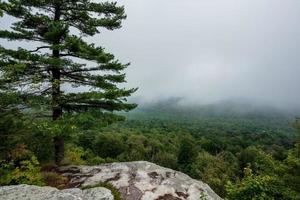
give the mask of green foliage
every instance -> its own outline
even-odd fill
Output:
[[[120,157],[124,160],[129,160],[127,159],[134,160],[143,160],[146,158],[150,156],[149,151],[151,150],[146,147],[148,147],[146,142],[147,140],[147,139],[144,135],[136,134],[131,134],[127,137],[125,138],[126,150]]]
[[[83,160],[83,158],[85,155],[85,151],[82,147],[78,147],[70,144],[66,146],[65,158],[64,159],[68,162],[75,165],[83,165],[87,163]]]
[[[111,158],[106,158],[106,159],[94,154],[90,149],[86,149],[86,151],[83,147],[79,146],[75,146],[77,145],[70,143],[66,145],[66,150],[65,154],[64,163],[76,165],[96,165],[117,161],[115,160],[111,160]]]
[[[117,188],[115,188],[112,184],[104,182],[101,182],[95,185],[92,185],[81,187],[81,189],[88,189],[98,187],[104,187],[108,189],[112,192],[112,196],[113,195],[115,200],[122,200],[121,195]]]
[[[183,122],[168,120],[153,119],[130,120],[99,129],[99,133],[89,134],[84,141],[85,148],[90,148],[96,156],[98,153],[93,151],[96,139],[100,135],[114,136],[115,141],[121,140],[123,144],[122,148],[123,152],[117,156],[113,161],[122,161],[145,160],[182,171],[193,177],[201,180],[207,183],[222,197],[227,197],[226,182],[230,182],[234,184],[238,184],[240,179],[243,179],[243,170],[246,166],[252,170],[253,177],[262,177],[268,181],[267,177],[271,177],[269,182],[271,189],[278,192],[268,192],[267,196],[271,198],[272,196],[283,197],[292,197],[299,194],[296,184],[290,183],[286,160],[286,156],[282,156],[281,159],[274,159],[272,152],[278,151],[278,147],[287,155],[288,149],[292,147],[288,144],[293,140],[293,134],[282,135],[282,131],[276,132],[267,132],[263,133],[263,128],[256,127],[258,133],[253,133],[251,128],[248,132],[239,133],[244,127],[244,123],[240,124],[238,122],[227,126],[222,119],[211,118],[207,124],[201,121],[187,121]],[[182,160],[191,160],[186,164],[179,164],[178,159],[180,151]],[[226,129],[235,131],[231,132],[224,131],[217,123],[222,123]],[[210,149],[206,144],[213,144],[217,150],[206,151]],[[192,160],[187,158],[194,153],[181,153],[189,151],[195,153],[197,157],[191,156]],[[291,169],[291,174],[295,174],[295,169]],[[213,143],[217,137],[217,144]],[[255,127],[256,118],[255,122],[251,122]]]
[[[48,130],[48,122],[46,121],[40,120],[38,121],[37,121],[32,124],[32,128],[30,132],[31,133],[27,135],[24,140],[28,147],[30,147],[30,150],[34,152],[40,162],[44,163],[49,162],[54,160],[53,138],[52,132]]]
[[[105,127],[113,123],[126,120],[125,119],[125,117],[108,112],[102,112],[98,110],[90,110],[90,111],[83,113],[75,113],[71,115],[65,115],[63,119],[64,123],[72,124],[75,127],[83,131],[92,130],[96,130],[100,128],[98,127]]]
[[[0,112],[0,139],[6,142],[2,142],[0,146],[0,159],[5,159],[8,155],[9,151],[18,143],[23,142],[24,136],[28,134],[30,130],[28,126],[27,120],[22,113],[21,113],[17,110],[9,110],[11,111]]]
[[[102,134],[98,136],[95,142],[94,150],[96,154],[103,158],[108,158],[106,157],[115,158],[119,155],[124,151],[124,146],[122,140],[118,137],[114,135],[102,135]]]
[[[53,143],[54,137],[58,136],[62,136],[65,140],[70,141],[78,131],[77,127],[73,124],[63,118],[60,119],[53,122],[46,119],[32,119],[30,125],[31,128],[29,134],[24,138],[25,142],[36,155],[40,161],[44,162],[48,162],[54,160],[54,154]]]
[[[13,110],[8,110],[0,114],[0,136],[1,140],[5,141],[0,146],[0,159],[7,159],[10,151],[19,143],[24,143],[34,153],[38,160],[43,162],[48,161],[53,159],[53,145],[51,142],[53,138],[52,134],[47,127],[48,123],[47,121],[41,120],[35,121],[33,118],[17,109],[11,109]]]
[[[163,166],[182,171],[194,178],[199,179],[209,184],[215,192],[224,198],[231,199],[299,199],[299,182],[300,178],[299,171],[299,144],[295,141],[294,132],[289,133],[287,128],[279,123],[287,125],[277,118],[273,121],[264,121],[265,126],[261,126],[258,118],[250,119],[239,119],[209,118],[194,120],[188,119],[180,121],[176,120],[148,119],[122,121],[117,119],[112,115],[107,114],[102,115],[101,112],[91,112],[66,115],[53,123],[46,119],[34,120],[21,112],[7,111],[0,117],[0,124],[2,128],[2,134],[8,138],[1,147],[8,152],[20,141],[24,142],[37,157],[40,162],[44,163],[54,159],[53,154],[52,141],[54,136],[61,135],[68,139],[66,147],[66,163],[94,165],[110,162],[144,160],[156,163]],[[43,178],[47,185],[63,188],[67,185],[66,178],[51,172],[56,166],[43,166]],[[9,168],[5,173],[12,177],[13,165],[2,169],[1,173]],[[2,163],[7,164],[11,163],[11,153],[7,153],[3,158],[10,159]],[[34,162],[29,155],[18,160],[27,160]],[[35,114],[35,110],[29,110],[28,113]],[[1,176],[3,183],[6,176]],[[121,121],[118,123],[112,124],[113,121]],[[98,116],[97,120],[93,121],[93,118]],[[19,163],[17,158],[13,163]],[[271,129],[265,127],[275,127]]]
[[[259,200],[292,199],[296,199],[295,194],[285,187],[282,183],[277,177],[265,175],[255,176],[250,168],[244,168],[244,178],[240,181],[233,185],[230,181],[226,186],[227,192],[227,198],[231,200]]]
[[[76,132],[68,122],[77,123],[82,127],[91,128],[92,123],[83,123],[87,121],[93,121],[107,124],[124,119],[121,117],[117,117],[113,111],[130,111],[138,105],[127,102],[127,98],[138,89],[134,88],[128,89],[118,87],[126,81],[123,71],[129,64],[122,64],[111,54],[106,52],[103,47],[98,47],[92,43],[88,43],[85,39],[99,33],[101,28],[112,30],[120,28],[122,22],[126,17],[123,7],[114,2],[101,2],[97,3],[89,0],[61,1],[46,0],[42,1],[30,0],[9,0],[0,2],[0,16],[4,14],[18,19],[11,26],[10,30],[0,30],[0,38],[10,41],[31,42],[32,45],[19,47],[15,49],[10,49],[0,45],[0,92],[1,96],[0,103],[0,111],[19,107],[28,108],[28,114],[39,113],[39,118],[51,117],[54,122],[47,125],[49,133],[54,137],[55,149],[55,159],[58,164],[64,157],[64,142],[71,134]],[[79,114],[92,110],[90,116],[82,116]],[[95,113],[106,121],[90,119],[92,117],[97,118]],[[78,87],[85,88],[78,91]],[[31,49],[34,45],[36,49]],[[62,86],[67,86],[67,90]]]
[[[178,156],[178,164],[186,166],[187,165],[192,163],[195,159],[197,155],[197,150],[195,144],[191,138],[187,137],[183,138],[180,144]]]
[[[283,176],[283,179],[287,182],[289,183],[289,187],[298,192],[299,198],[300,200],[300,187],[299,189],[300,181],[300,158],[299,149],[300,143],[297,143],[293,149],[292,149],[288,152],[288,156],[285,161],[284,161],[286,165],[285,172]]]
[[[188,173],[193,177],[202,180],[208,184],[213,188],[216,193],[224,197],[226,193],[224,185],[227,181],[235,181],[238,170],[237,160],[234,155],[229,152],[223,152],[216,156],[214,156],[206,152],[200,152],[196,160],[192,163],[190,172]]]
[[[166,152],[158,152],[152,157],[151,161],[158,164],[159,165],[174,169],[177,169],[177,163],[178,163],[176,155]]]
[[[106,163],[106,160],[98,156],[93,156],[95,157],[91,157],[86,160],[87,164],[92,166],[96,165],[100,165],[101,164]]]
[[[207,200],[208,199],[207,194],[203,192],[202,194],[201,192],[201,195],[199,199],[200,200]]]
[[[242,169],[248,166],[249,164],[251,167],[251,168],[255,174],[270,174],[274,173],[277,164],[275,161],[272,157],[272,156],[259,149],[256,147],[248,147],[239,154],[239,157],[241,168]]]
[[[10,160],[2,161],[1,160],[0,169],[0,185],[23,184],[43,185],[44,184],[42,176],[40,172],[40,168],[39,163],[36,157],[30,151],[25,148],[27,147],[23,145],[19,145],[15,148],[17,149],[12,150],[10,156]]]
[[[121,27],[121,23],[126,17],[123,7],[119,6],[113,2],[108,2],[96,3],[89,1],[76,0],[71,2],[67,1],[54,1],[48,0],[39,2],[35,1],[11,0],[0,2],[0,8],[1,12],[19,19],[19,21],[12,24],[12,30],[0,30],[0,37],[8,40],[29,41],[37,45],[37,49],[21,48],[21,47],[16,50],[6,49],[0,45],[0,83],[5,90],[4,94],[8,94],[12,93],[20,97],[20,104],[32,107],[32,102],[38,100],[38,104],[50,109],[63,112],[80,111],[85,111],[90,108],[106,110],[110,111],[117,110],[130,110],[137,105],[131,104],[126,103],[126,98],[137,89],[118,89],[117,84],[125,82],[125,75],[121,73],[129,64],[121,64],[112,54],[106,53],[102,47],[97,47],[84,41],[84,37],[93,36],[99,33],[100,28],[111,30],[117,29]],[[81,86],[89,87],[92,90],[84,92],[70,92],[66,93],[61,90],[61,84],[66,84],[75,88]],[[69,58],[78,58],[87,61],[94,62],[94,66],[88,66]],[[70,29],[76,29],[79,33],[80,37],[71,33]],[[27,90],[18,90],[19,85],[26,85]],[[34,12],[38,9],[41,12]]]

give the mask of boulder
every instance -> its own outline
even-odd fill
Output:
[[[221,198],[206,184],[200,181],[191,178],[185,174],[171,169],[165,168],[149,162],[143,161],[136,162],[129,162],[105,164],[97,166],[78,166],[75,170],[73,165],[71,170],[79,172],[74,174],[67,173],[64,175],[68,176],[72,185],[81,186],[90,186],[95,185],[101,182],[107,182],[111,184],[119,190],[123,199],[126,200],[198,200],[202,199],[211,200],[220,200]],[[64,171],[69,171],[65,166]]]
[[[171,169],[162,167],[152,163],[143,161],[134,162],[113,163],[94,166],[64,166],[57,170],[69,179],[69,185],[71,189],[60,190],[50,187],[43,187],[26,185],[8,186],[0,187],[0,199],[7,200],[110,200],[114,199],[110,190],[96,186],[100,183],[109,183],[119,190],[123,200],[222,200],[207,184],[191,178],[185,174]],[[84,190],[78,189],[86,186],[92,186]]]

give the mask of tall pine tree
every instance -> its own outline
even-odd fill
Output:
[[[36,44],[35,48],[20,47],[16,50],[7,48],[0,45],[0,93],[7,96],[13,95],[21,101],[14,105],[31,107],[37,98],[40,105],[45,105],[52,113],[52,120],[59,120],[65,112],[72,113],[84,112],[90,109],[99,109],[103,111],[126,111],[136,108],[135,104],[126,103],[126,97],[130,96],[136,89],[119,88],[119,84],[125,82],[125,75],[121,72],[129,65],[120,63],[113,55],[105,52],[103,48],[87,42],[83,38],[93,36],[99,32],[99,28],[113,30],[121,27],[121,23],[126,17],[123,7],[118,6],[115,2],[107,2],[95,3],[89,0],[0,0],[0,14],[13,16],[17,21],[11,25],[11,29],[0,30],[0,38],[6,39],[10,41],[28,41],[32,44]],[[56,136],[54,140],[56,162],[58,163],[64,158],[64,137]],[[80,87],[80,89],[70,89]]]

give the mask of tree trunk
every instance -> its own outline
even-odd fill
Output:
[[[53,121],[54,121],[60,118],[62,114],[61,100],[60,97],[61,96],[60,85],[61,74],[60,69],[58,66],[53,66],[51,70],[52,74],[52,82],[51,80],[52,86],[52,117]],[[54,138],[55,162],[58,166],[60,164],[64,157],[64,140],[63,136],[57,136],[55,137]],[[55,12],[54,21],[59,21],[60,19],[60,8],[58,3],[55,7]],[[52,56],[55,58],[59,58],[59,50],[55,49],[52,52]],[[56,45],[60,43],[60,40],[61,36],[57,36],[57,38],[53,41],[53,45]]]
[[[55,155],[55,163],[59,165],[63,159],[64,157],[64,138],[60,136],[58,136],[54,138]]]
[[[62,109],[60,103],[60,82],[59,84],[60,78],[60,71],[56,69],[53,69],[52,72],[53,76],[52,91],[52,117],[53,121],[54,121],[60,118],[62,114]],[[60,164],[64,157],[64,140],[63,136],[56,136],[54,139],[55,159],[55,163],[58,165]]]

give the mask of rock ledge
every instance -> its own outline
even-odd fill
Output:
[[[94,188],[83,190],[76,188],[61,190],[51,187],[42,187],[30,185],[16,185],[12,186],[8,186],[0,187],[0,199],[3,200],[112,200],[114,199],[111,191],[105,188],[97,187],[99,188]]]
[[[206,184],[191,178],[183,173],[159,166],[150,162],[142,161],[135,162],[113,163],[96,166],[71,166],[60,168],[61,173],[69,177],[71,184],[75,187],[82,186],[95,185],[100,182],[109,182],[119,190],[124,200],[197,200],[201,199],[212,200],[220,200],[221,198]]]
[[[0,199],[7,200],[82,200],[113,200],[113,196],[110,190],[99,187],[83,190],[78,188],[82,186],[94,186],[101,182],[110,183],[120,191],[123,200],[221,200],[221,198],[205,183],[193,179],[183,173],[166,168],[144,161],[130,162],[105,164],[97,166],[65,166],[58,169],[60,173],[68,178],[71,189],[60,190],[50,187],[42,187],[25,185],[9,186],[0,187]]]

